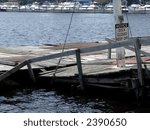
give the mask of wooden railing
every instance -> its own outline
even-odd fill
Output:
[[[27,66],[30,74],[30,76],[32,79],[34,83],[36,79],[35,78],[31,65],[33,63],[48,60],[58,58],[72,55],[76,55],[77,66],[79,75],[79,80],[81,88],[84,89],[84,81],[82,72],[81,55],[83,53],[87,53],[97,51],[105,50],[109,50],[108,57],[111,58],[111,49],[119,48],[120,47],[124,47],[135,52],[136,56],[137,66],[138,74],[138,78],[141,86],[143,86],[144,83],[143,78],[142,66],[141,57],[141,53],[147,56],[150,56],[150,53],[140,50],[140,46],[145,46],[150,45],[150,37],[133,37],[135,38],[130,38],[124,41],[118,42],[111,40],[108,41],[112,43],[111,44],[101,45],[90,47],[82,48],[74,50],[66,51],[65,52],[48,55],[46,55],[29,59],[20,63],[10,70],[0,75],[0,81],[4,80],[6,78],[20,69],[25,66]]]

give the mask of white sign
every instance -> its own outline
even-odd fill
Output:
[[[122,41],[127,39],[128,37],[128,23],[122,23],[120,24],[116,24],[115,27],[116,41]]]

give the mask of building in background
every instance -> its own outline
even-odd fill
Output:
[[[90,4],[88,3],[92,2],[92,0],[74,0],[75,2],[79,2],[84,5],[85,4]]]

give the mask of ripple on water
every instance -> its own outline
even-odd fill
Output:
[[[56,93],[58,92],[52,91],[47,91],[43,89],[40,90],[36,90],[30,91],[24,92],[26,91],[19,91],[14,95],[10,97],[8,97],[0,96],[0,103],[1,101],[0,110],[2,112],[28,112],[33,113],[31,112],[40,113],[46,113],[44,112],[51,113],[74,113],[78,112],[82,113],[97,112],[103,112],[107,111],[101,108],[105,108],[106,103],[102,100],[95,99],[88,99],[85,97],[76,96],[76,97],[71,96],[67,96],[59,94]],[[110,109],[108,108],[106,108],[106,109]]]

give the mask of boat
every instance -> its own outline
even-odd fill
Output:
[[[0,8],[0,12],[6,12],[7,10],[3,8]]]
[[[34,2],[30,7],[32,11],[39,11],[40,10],[40,6],[38,2]]]
[[[95,11],[93,10],[98,10],[99,8],[99,6],[94,3],[93,3],[89,5],[87,9],[88,10]]]
[[[150,13],[150,5],[149,4],[145,4],[147,5],[144,5],[145,11],[146,13]]]
[[[113,5],[114,4],[110,3],[106,5],[105,4],[104,10],[107,12],[113,12]],[[128,12],[128,7],[125,5],[121,5],[122,11],[123,12]]]
[[[0,5],[0,12],[5,12],[6,10],[7,9],[2,6],[4,5]]]
[[[128,12],[131,13],[145,13],[145,9],[144,5],[138,4],[131,4],[128,8]]]
[[[107,4],[106,4],[104,8],[105,11],[108,12],[113,12],[113,4],[111,3]]]
[[[79,10],[84,11],[85,9],[86,11],[89,6],[89,5],[84,4],[86,5],[81,5],[83,6],[79,7]]]

